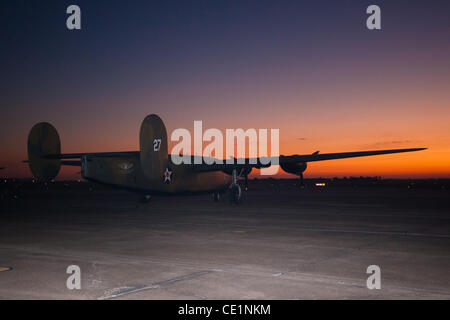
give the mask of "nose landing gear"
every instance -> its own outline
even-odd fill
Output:
[[[230,186],[229,194],[230,198],[230,203],[239,204],[242,198],[242,193],[241,188],[239,184],[235,184]]]
[[[237,169],[233,169],[232,174],[232,183],[229,188],[230,203],[239,204],[241,200],[242,196],[242,191],[238,181]]]

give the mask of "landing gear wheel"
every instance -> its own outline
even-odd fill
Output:
[[[148,203],[151,199],[151,195],[147,194],[143,194],[145,195],[141,195],[139,200],[140,200],[141,203]]]
[[[300,173],[299,178],[300,176],[299,185],[300,189],[304,189],[305,187],[303,173]]]
[[[218,192],[214,192],[213,195],[213,201],[217,203],[218,202],[220,201],[220,193]]]
[[[232,203],[239,204],[241,200],[242,196],[242,193],[240,185],[236,184],[230,187],[230,194],[229,192],[230,198],[230,203]]]

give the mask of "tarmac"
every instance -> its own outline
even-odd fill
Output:
[[[450,299],[450,190],[442,188],[409,188],[402,186],[332,186],[299,188],[294,181],[267,181],[250,182],[250,188],[239,205],[230,204],[226,195],[216,204],[210,195],[164,197],[152,197],[149,203],[139,203],[135,195],[124,191],[95,186],[89,191],[90,184],[73,182],[50,185],[48,191],[41,185],[24,188],[19,198],[2,202],[0,218],[0,299],[338,299]],[[72,275],[65,272],[70,265],[80,266],[81,289],[67,289],[67,279]],[[379,265],[381,289],[371,289],[367,287],[369,265]]]

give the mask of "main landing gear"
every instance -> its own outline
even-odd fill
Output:
[[[139,197],[139,202],[142,203],[146,203],[150,202],[151,198],[151,195],[149,194],[140,194]]]
[[[305,187],[303,175],[302,171],[299,175],[299,187],[302,189],[306,188]]]
[[[213,201],[217,203],[218,202],[220,201],[220,193],[217,191],[213,193]]]

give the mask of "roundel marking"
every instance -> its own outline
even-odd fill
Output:
[[[166,183],[170,183],[172,179],[172,173],[173,173],[171,169],[170,168],[166,168],[164,174],[164,182]]]

